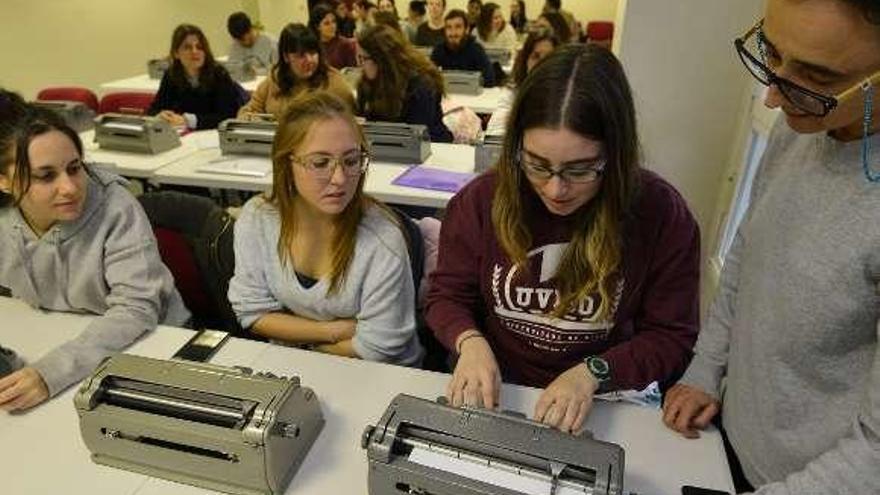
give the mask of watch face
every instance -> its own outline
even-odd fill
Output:
[[[607,379],[610,371],[610,368],[606,360],[599,357],[589,357],[586,361],[589,369],[594,375],[598,380]]]

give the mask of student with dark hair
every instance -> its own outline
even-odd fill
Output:
[[[314,91],[327,90],[335,94],[354,108],[353,90],[337,70],[327,66],[316,34],[304,25],[290,23],[282,30],[279,42],[279,61],[273,68],[269,76],[259,85],[248,103],[238,113],[239,118],[248,118],[251,114],[270,113],[278,117],[297,99]]]
[[[215,129],[221,121],[235,116],[245,97],[245,91],[232,79],[227,71],[215,61],[208,42],[203,33],[198,27],[188,24],[181,24],[173,31],[170,53],[173,62],[161,81],[158,92],[148,111],[148,115],[156,115],[174,125],[195,129]]]
[[[406,41],[401,33],[386,26],[376,26],[365,30],[359,37],[362,62],[362,77],[358,86],[358,113],[370,120],[426,125],[433,142],[452,142],[452,134],[442,121],[443,113],[440,102],[444,94],[443,76],[430,60]]]
[[[552,11],[541,14],[536,21],[537,26],[546,27],[552,29],[556,34],[562,43],[569,43],[574,41],[570,27],[563,16],[559,12]]]
[[[335,10],[337,21],[337,31],[340,36],[348,38],[352,38],[354,36],[356,28],[356,24],[351,6],[345,1],[338,1],[336,4]]]
[[[335,9],[328,4],[320,3],[313,8],[310,14],[309,26],[319,38],[326,62],[330,66],[338,69],[357,66],[356,56],[357,52],[356,42],[352,39],[339,36]]]
[[[149,221],[137,201],[126,188],[126,180],[107,172],[89,169],[83,162],[83,147],[78,135],[53,113],[24,107],[18,98],[0,89],[0,285],[35,308],[97,315],[81,333],[34,362],[0,379],[0,408],[9,411],[23,410],[37,405],[88,375],[104,358],[123,349],[159,324],[182,325],[190,319],[169,271],[162,263]]]
[[[498,104],[491,116],[485,130],[485,135],[505,135],[508,117],[516,94],[516,90],[523,82],[528,74],[537,64],[551,53],[561,42],[552,29],[544,27],[538,27],[530,31],[521,49],[516,56],[509,84],[504,89],[498,100]]]
[[[569,11],[562,9],[562,4],[561,0],[545,0],[545,4],[542,10],[542,13],[551,13],[560,15],[568,27],[568,31],[570,34],[570,41],[574,42],[581,38],[581,29],[580,25],[575,18]]]
[[[514,50],[517,43],[517,37],[512,27],[505,22],[503,14],[499,5],[493,2],[489,2],[483,5],[476,29],[476,41],[486,48],[503,49]]]
[[[445,42],[438,45],[432,50],[431,59],[442,70],[480,71],[483,75],[483,86],[488,87],[495,86],[495,79],[494,70],[490,61],[483,48],[469,32],[468,18],[463,10],[453,9],[445,17]]]
[[[825,495],[880,494],[880,231],[876,213],[880,210],[880,91],[880,2],[873,0],[767,0],[764,16],[734,42],[745,69],[768,88],[764,104],[783,112],[771,132],[752,185],[749,207],[725,260],[717,294],[701,330],[692,361],[681,381],[667,392],[664,405],[664,423],[692,439],[720,413],[737,490],[764,495],[821,494]]]
[[[480,19],[483,5],[482,0],[468,0],[467,5],[467,14],[468,24],[471,30],[472,30],[478,26]]]
[[[378,12],[386,12],[394,15],[395,18],[399,18],[399,14],[396,7],[395,0],[379,0],[377,3]]]
[[[243,328],[276,341],[308,347],[319,352],[412,366],[421,362],[422,349],[415,331],[415,292],[405,236],[394,213],[362,191],[369,159],[367,142],[347,103],[330,93],[320,90],[295,101],[279,120],[272,151],[273,183],[271,191],[248,201],[235,225],[235,273],[229,284],[229,298]]]
[[[368,27],[374,25],[374,16],[378,10],[376,4],[368,0],[359,0],[354,3],[354,16],[356,20],[356,24],[355,35],[356,35]]]
[[[516,33],[525,33],[528,26],[528,21],[525,4],[524,0],[512,0],[510,4],[510,13],[509,24],[512,26]]]
[[[426,0],[428,17],[426,21],[419,26],[417,32],[414,44],[418,46],[433,47],[437,46],[445,41],[445,26],[444,15],[446,7],[446,0]]]
[[[402,24],[402,28],[408,39],[411,43],[415,44],[417,39],[418,27],[424,22],[427,10],[426,9],[426,5],[424,0],[414,0],[409,2],[408,14],[407,17]]]
[[[229,62],[247,64],[261,74],[265,74],[277,60],[277,50],[275,41],[256,30],[247,14],[243,12],[237,12],[230,15],[227,22],[227,29],[233,41],[229,49],[228,58]]]
[[[619,62],[607,49],[586,45],[560,46],[534,69],[518,88],[501,154],[496,166],[467,185],[449,202],[441,231],[438,266],[431,276],[426,318],[439,341],[459,357],[446,394],[453,405],[497,407],[501,381],[543,388],[533,418],[563,431],[578,431],[590,409],[594,393],[622,389],[642,389],[653,382],[673,382],[688,364],[699,325],[700,231],[683,198],[667,181],[640,166],[635,111],[629,85]]]

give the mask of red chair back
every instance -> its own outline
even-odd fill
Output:
[[[75,101],[83,103],[97,113],[99,108],[98,99],[94,92],[86,88],[80,87],[50,87],[40,91],[37,96],[37,100],[56,100]]]
[[[155,97],[155,93],[122,92],[106,94],[100,100],[99,113],[121,113],[141,115],[146,114]]]
[[[177,290],[181,295],[185,305],[194,315],[209,315],[217,313],[217,308],[208,295],[205,289],[194,254],[184,236],[180,233],[170,229],[155,226],[154,230],[160,255],[164,263],[172,274]]]
[[[588,22],[586,28],[586,36],[588,41],[609,41],[613,39],[614,26],[614,22],[600,21],[596,21],[592,22]]]

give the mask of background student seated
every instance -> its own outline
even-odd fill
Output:
[[[227,21],[227,29],[233,40],[229,47],[228,60],[233,63],[244,63],[255,69],[259,74],[266,74],[271,67],[277,62],[277,50],[275,41],[268,36],[256,30],[253,26],[250,18],[243,12],[237,12],[230,15]]]
[[[315,91],[322,90],[331,91],[354,108],[354,99],[353,90],[337,70],[327,66],[326,62],[317,37],[313,31],[301,24],[289,24],[282,30],[279,42],[279,61],[273,68],[269,76],[259,85],[248,103],[240,109],[238,116],[244,119],[255,113],[269,113],[279,117],[297,99]]]
[[[310,13],[309,26],[319,39],[325,60],[329,66],[339,69],[346,67],[353,67],[357,65],[357,45],[353,39],[343,37],[339,35],[337,19],[335,9],[326,3],[320,3],[314,7]]]
[[[346,102],[323,90],[306,96],[293,103],[280,119],[273,147],[273,185],[270,193],[249,200],[235,226],[235,273],[229,286],[229,298],[243,328],[277,341],[308,346],[320,352],[407,365],[418,365],[422,352],[415,330],[415,291],[405,237],[392,211],[363,193],[364,178],[369,159],[365,138]]]
[[[658,175],[640,168],[635,112],[629,86],[620,64],[609,51],[595,46],[571,45],[554,50],[522,83],[511,113],[511,123],[497,166],[469,183],[449,203],[441,231],[438,266],[432,275],[426,319],[439,340],[459,357],[446,395],[454,405],[498,406],[501,380],[543,388],[533,418],[564,431],[578,431],[597,391],[640,389],[655,381],[671,382],[686,368],[697,333],[700,250],[698,226],[679,193]]]
[[[125,180],[106,172],[89,169],[83,162],[82,144],[78,135],[54,114],[25,108],[20,99],[0,89],[0,286],[10,289],[13,296],[41,309],[98,315],[81,333],[31,364],[0,379],[0,408],[10,411],[29,408],[55,395],[87,375],[104,357],[122,350],[144,333],[152,330],[160,323],[181,326],[190,316],[176,290],[171,275],[160,259],[150,224],[139,204],[126,188]],[[9,332],[28,329],[4,328]],[[18,106],[18,110],[9,111],[9,105]]]
[[[553,51],[561,42],[552,29],[544,27],[537,27],[530,31],[521,50],[517,53],[509,82],[503,89],[498,101],[498,105],[490,118],[485,130],[486,135],[504,135],[507,124],[508,118],[516,93],[517,87],[522,84],[528,74],[536,65]]]
[[[433,47],[445,41],[445,28],[444,17],[446,6],[446,0],[427,0],[427,20],[418,27],[414,44],[418,46]]]
[[[173,61],[171,66],[162,78],[158,92],[148,111],[148,115],[156,115],[174,125],[194,129],[214,129],[223,120],[234,117],[246,98],[246,92],[232,79],[227,71],[215,61],[208,42],[203,33],[198,27],[188,24],[181,24],[173,32],[170,51]]]
[[[512,27],[504,20],[504,16],[500,6],[496,3],[490,2],[482,5],[480,16],[476,25],[476,40],[485,48],[515,50],[517,41],[516,33]]]
[[[481,71],[483,75],[483,86],[490,87],[495,85],[494,70],[483,48],[469,32],[469,26],[467,16],[463,10],[454,9],[447,14],[445,20],[445,41],[434,48],[431,57],[432,61],[443,70]]]
[[[362,77],[358,85],[357,109],[359,114],[372,121],[400,122],[427,126],[432,142],[452,142],[452,134],[442,121],[443,116],[441,101],[444,94],[443,78],[441,73],[428,59],[405,40],[402,34],[387,26],[374,26],[361,33],[359,40],[362,61]]]

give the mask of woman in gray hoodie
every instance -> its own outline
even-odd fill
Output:
[[[88,168],[83,162],[82,144],[77,134],[54,115],[26,108],[12,123],[8,118],[0,123],[0,285],[9,289],[14,296],[42,309],[98,315],[81,334],[51,351],[36,362],[0,379],[0,407],[8,411],[25,409],[38,404],[86,376],[103,358],[128,346],[141,335],[162,323],[180,326],[188,320],[189,314],[175,288],[171,274],[161,261],[147,216],[119,176]]]

